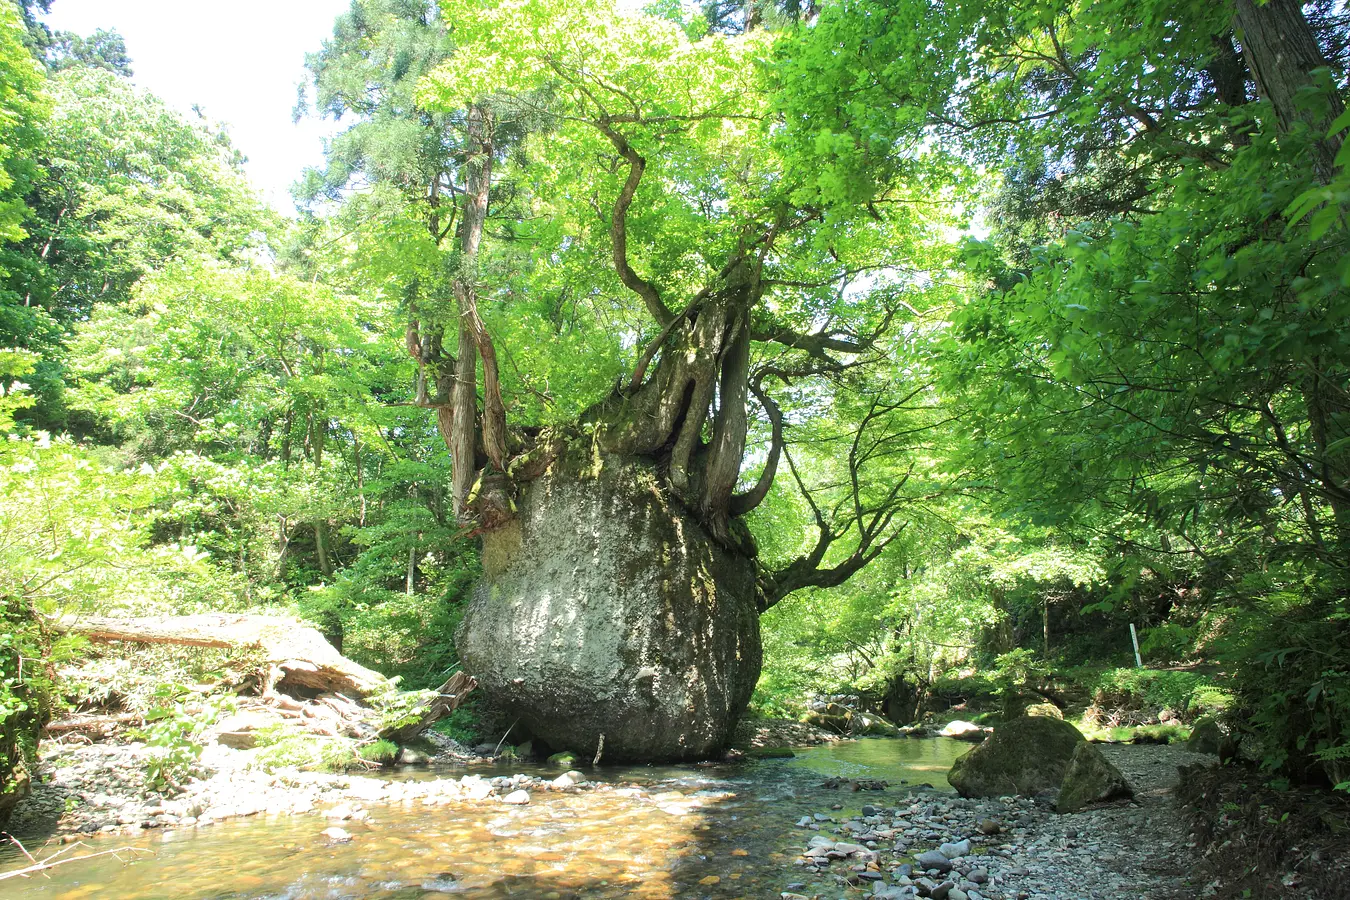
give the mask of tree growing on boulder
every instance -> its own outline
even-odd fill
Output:
[[[362,117],[335,145],[326,183],[336,197],[361,174],[375,184],[360,207],[407,236],[409,265],[380,285],[405,303],[407,348],[419,367],[414,403],[432,409],[453,459],[453,495],[459,522],[484,540],[485,580],[460,633],[461,652],[487,693],[514,710],[541,736],[590,753],[606,735],[606,758],[701,756],[723,743],[755,684],[760,660],[757,615],[796,589],[839,585],[880,553],[895,534],[911,468],[899,469],[900,418],[925,400],[922,383],[895,385],[889,357],[898,323],[919,310],[921,248],[930,237],[918,177],[902,190],[895,165],[865,166],[872,149],[808,129],[781,98],[792,72],[774,63],[781,36],[751,23],[711,35],[703,24],[555,0],[397,4],[360,0],[313,62],[321,109]],[[795,556],[765,568],[744,517],[764,504],[784,468],[812,527]],[[821,152],[854,165],[818,166]],[[887,467],[893,477],[863,478],[862,471]]]

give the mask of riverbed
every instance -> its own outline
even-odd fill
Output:
[[[709,766],[607,767],[582,772],[599,787],[573,793],[531,791],[528,805],[508,805],[495,796],[479,802],[440,802],[440,798],[414,797],[399,803],[348,804],[331,820],[322,808],[306,816],[248,816],[202,828],[147,830],[135,835],[109,834],[88,839],[89,849],[133,848],[148,852],[99,857],[51,870],[46,877],[6,881],[0,893],[12,898],[157,898],[558,897],[776,896],[784,888],[803,839],[794,825],[800,809],[839,806],[856,811],[873,794],[820,786],[829,778],[888,781],[892,791],[923,783],[922,791],[949,791],[944,775],[954,759],[970,745],[946,739],[914,740],[865,739],[799,749],[794,757]],[[410,768],[383,776],[391,781],[421,782],[470,774],[491,778],[511,775],[556,776],[559,772],[534,765]],[[330,823],[341,827],[351,839],[338,843],[320,834]],[[17,866],[22,860],[14,850],[0,852],[0,871]]]
[[[582,769],[588,781],[572,789],[545,786],[558,772],[528,764],[410,769],[384,774],[369,803],[334,790],[307,815],[248,814],[203,827],[175,827],[93,835],[71,855],[126,847],[128,852],[84,860],[30,878],[0,882],[0,894],[7,898],[113,899],[186,898],[293,900],[363,898],[684,898],[913,896],[945,883],[947,897],[993,900],[1186,896],[1184,850],[1164,791],[1141,792],[1141,803],[1061,817],[1031,799],[972,801],[956,798],[943,777],[954,759],[971,745],[948,739],[866,739],[798,749],[792,758],[750,760],[733,764]],[[1144,779],[1186,762],[1171,748],[1113,748],[1113,761]],[[910,866],[920,852],[960,839],[973,842],[944,874]],[[497,782],[494,795],[466,800],[459,788],[466,775],[473,784]],[[20,865],[17,851],[0,852],[0,871]],[[517,782],[526,786],[525,802],[507,803]]]

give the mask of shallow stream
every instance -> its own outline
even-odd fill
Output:
[[[331,844],[320,834],[328,823],[319,816],[239,819],[204,828],[103,836],[89,841],[89,850],[135,847],[151,851],[125,863],[110,855],[73,863],[30,878],[0,882],[4,898],[107,898],[125,900],[372,898],[575,898],[776,897],[795,877],[793,862],[806,842],[795,821],[841,803],[846,814],[871,801],[895,806],[907,790],[923,784],[949,792],[944,776],[954,759],[971,745],[948,739],[883,739],[877,738],[799,749],[795,757],[710,766],[605,767],[587,776],[616,785],[616,790],[575,793],[534,792],[529,806],[509,806],[491,799],[485,802],[371,804],[367,821],[341,823],[353,835],[350,843]],[[403,771],[388,776],[395,779],[526,773],[553,776],[557,771],[521,765]],[[891,787],[880,793],[824,788],[821,782],[831,777],[887,780]],[[0,872],[19,866],[23,859],[11,850],[0,852]]]

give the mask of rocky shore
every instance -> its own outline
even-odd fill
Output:
[[[783,900],[802,900],[863,888],[879,899],[929,897],[939,900],[1123,900],[1201,897],[1214,889],[1196,874],[1199,861],[1183,815],[1172,798],[1178,767],[1214,759],[1170,746],[1103,746],[1102,750],[1136,787],[1136,798],[1068,815],[1056,814],[1053,794],[980,801],[935,793],[909,794],[906,802],[896,806],[881,798],[862,807],[861,815],[843,818],[836,810],[812,811],[795,823],[805,832],[802,855],[794,862],[803,876],[785,886]]]
[[[1178,767],[1214,759],[1165,745],[1103,746],[1101,750],[1135,785],[1135,799],[1102,805],[1074,814],[1056,814],[1053,791],[1034,797],[968,799],[924,787],[867,791],[882,784],[833,778],[775,802],[769,809],[789,841],[799,839],[795,857],[772,854],[762,861],[758,883],[788,900],[866,895],[882,899],[920,897],[951,900],[1119,900],[1204,897],[1214,889],[1200,874],[1200,861],[1185,818],[1172,796]],[[673,815],[689,813],[677,800],[704,802],[704,790],[689,798],[658,783],[641,787],[593,781],[574,769],[538,774],[440,776],[425,770],[405,770],[402,777],[257,769],[253,751],[212,744],[200,757],[199,775],[170,797],[147,790],[144,761],[151,750],[134,742],[51,747],[43,757],[43,778],[11,824],[15,834],[55,834],[67,842],[98,833],[140,833],[147,829],[200,829],[242,817],[312,816],[315,840],[341,844],[379,824],[385,809],[464,805],[527,809],[562,793],[645,797]],[[442,738],[443,760],[462,762],[485,760]],[[762,723],[752,734],[768,747],[774,728]]]
[[[45,748],[43,755],[43,781],[34,785],[32,795],[18,806],[8,828],[17,835],[57,833],[67,840],[94,833],[133,832],[141,829],[206,827],[225,820],[262,815],[321,815],[335,822],[365,819],[368,806],[384,803],[420,802],[430,806],[462,800],[477,801],[500,798],[512,803],[529,802],[520,792],[596,790],[579,771],[561,771],[553,778],[518,775],[488,778],[473,774],[455,778],[391,779],[351,773],[339,774],[282,769],[269,773],[254,766],[254,752],[215,744],[205,748],[192,779],[178,793],[168,797],[148,789],[145,763],[151,751],[140,742]],[[464,763],[487,761],[442,738],[440,761]]]
[[[610,785],[589,782],[578,772],[558,772],[561,778],[520,775],[487,779],[472,775],[455,779],[391,780],[358,773],[335,774],[282,768],[267,772],[257,764],[258,750],[220,740],[205,747],[182,791],[169,797],[149,789],[146,766],[154,751],[138,740],[83,744],[45,743],[41,756],[40,777],[9,822],[9,830],[18,835],[52,834],[72,836],[153,828],[204,827],[228,819],[258,815],[292,815],[322,812],[332,806],[359,814],[361,804],[415,800],[431,803],[504,797],[517,791],[604,790]],[[813,745],[841,739],[808,725],[786,720],[760,720],[743,724],[728,758],[733,760],[775,748]],[[491,761],[492,749],[477,752],[430,731],[426,737],[438,751],[431,757],[405,750],[403,758],[419,763],[484,764]]]

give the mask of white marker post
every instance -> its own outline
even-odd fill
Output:
[[[1142,669],[1142,663],[1136,629],[1134,623],[1130,623],[1129,627],[1133,646],[1134,654],[1136,661],[1136,666]]]

